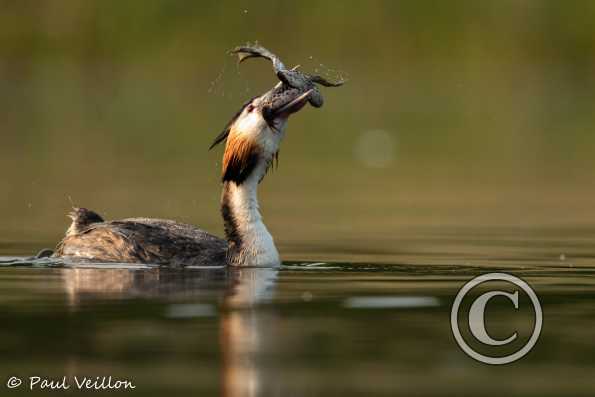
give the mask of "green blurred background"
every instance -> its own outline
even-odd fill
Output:
[[[274,2],[129,0],[74,1],[1,0],[0,7],[0,166],[2,178],[0,202],[0,242],[7,252],[18,254],[57,242],[67,226],[66,215],[72,202],[96,210],[108,218],[139,216],[163,217],[196,224],[219,234],[222,230],[218,209],[221,148],[208,152],[210,143],[246,99],[269,89],[276,81],[269,64],[256,59],[238,68],[228,49],[255,40],[279,54],[287,65],[301,64],[303,69],[350,80],[343,88],[324,90],[326,102],[322,109],[308,108],[292,118],[281,152],[279,169],[265,179],[260,195],[265,218],[285,258],[339,259],[388,247],[392,250],[404,249],[399,238],[421,228],[459,230],[472,227],[571,228],[595,224],[593,173],[595,162],[595,2],[581,1],[293,1]]]

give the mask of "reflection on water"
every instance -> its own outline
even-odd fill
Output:
[[[221,379],[221,389],[224,396],[250,396],[261,395],[265,386],[270,386],[275,376],[269,373],[269,381],[265,382],[262,368],[258,367],[256,357],[267,342],[267,331],[275,327],[276,317],[272,311],[261,311],[254,309],[258,305],[271,300],[278,270],[269,268],[231,269],[192,269],[188,271],[173,271],[158,268],[140,272],[125,269],[61,269],[65,292],[68,294],[68,303],[71,308],[78,308],[84,301],[103,296],[156,298],[161,296],[170,299],[174,297],[196,298],[209,293],[216,297],[221,310],[218,319],[220,331],[219,341],[222,358]],[[215,316],[215,304],[187,303],[172,303],[167,306],[165,317],[177,319],[188,319]]]
[[[277,269],[243,269],[233,273],[234,283],[226,295],[223,305],[226,310],[221,315],[220,341],[222,356],[222,394],[226,396],[252,396],[263,395],[266,389],[268,395],[274,390],[277,383],[278,376],[269,372],[265,374],[264,368],[258,366],[258,356],[273,335],[272,331],[279,321],[273,310],[258,310],[255,306],[271,299],[278,270]]]
[[[33,261],[3,257],[0,263],[0,375],[89,376],[111,375],[132,380],[146,396],[175,392],[185,395],[224,395],[228,396],[291,395],[456,395],[464,392],[492,396],[508,393],[527,395],[590,395],[594,385],[590,375],[595,368],[595,345],[590,331],[595,325],[595,268],[591,266],[537,265],[518,259],[515,265],[498,266],[403,264],[287,263],[280,269],[254,268],[243,269],[207,268],[176,270],[140,265],[98,265],[74,266],[44,259]],[[459,288],[474,275],[503,268],[527,280],[539,294],[544,310],[544,329],[540,340],[532,352],[518,363],[497,369],[474,362],[458,349],[450,333],[449,308]],[[506,333],[509,325],[521,321],[504,301],[490,305],[489,329]]]

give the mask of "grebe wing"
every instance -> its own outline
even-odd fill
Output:
[[[97,223],[91,225],[77,234],[66,236],[58,246],[56,250],[56,256],[63,256],[110,262],[144,263],[165,264],[174,266],[193,265],[224,265],[227,248],[226,241],[193,226],[168,220],[143,218],[131,218],[122,220]]]
[[[226,241],[203,230],[192,225],[178,222],[171,220],[152,218],[129,218],[118,221],[113,221],[110,223],[119,224],[125,224],[129,226],[135,226],[140,224],[155,228],[172,237],[187,238],[199,240],[216,241],[223,242],[227,247],[227,243]]]

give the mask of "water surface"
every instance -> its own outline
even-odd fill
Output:
[[[102,264],[75,265],[54,260],[26,260],[21,246],[3,247],[0,268],[0,373],[5,377],[111,376],[133,381],[138,395],[157,396],[173,392],[183,395],[293,395],[297,396],[358,395],[477,395],[592,396],[595,385],[591,376],[595,368],[595,276],[594,252],[584,238],[590,233],[583,229],[566,232],[566,241],[552,238],[552,230],[537,231],[540,237],[526,242],[509,230],[494,238],[494,230],[485,230],[475,238],[440,233],[433,239],[406,240],[423,253],[386,251],[377,254],[378,262],[318,262],[288,261],[279,269],[249,268],[245,269],[203,268],[171,269],[146,265]],[[450,307],[459,287],[477,274],[504,270],[525,279],[538,294],[544,311],[544,326],[539,342],[529,354],[514,364],[498,367],[477,363],[457,347],[449,325]],[[495,299],[489,306],[487,327],[502,338],[518,327],[521,338],[527,333],[526,317],[512,310],[510,302]],[[311,255],[330,255],[342,249],[313,246]],[[44,395],[49,392],[17,390],[12,395]],[[344,255],[359,249],[343,246]]]

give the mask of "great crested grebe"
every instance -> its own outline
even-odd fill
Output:
[[[252,57],[263,57],[272,61],[277,75],[281,81],[267,93],[249,100],[231,120],[213,143],[210,149],[226,139],[222,165],[222,184],[221,207],[226,239],[221,239],[193,226],[168,220],[141,218],[107,221],[94,212],[83,208],[76,208],[69,214],[73,221],[57,248],[53,256],[106,262],[149,263],[177,266],[194,265],[276,266],[280,264],[279,255],[271,235],[264,224],[259,209],[257,189],[279,151],[280,144],[284,136],[289,116],[301,110],[308,101],[315,107],[322,106],[322,97],[314,83],[330,86],[338,86],[317,76],[310,76],[294,69],[288,71],[277,57],[263,47],[240,47],[234,51],[240,55],[240,61]]]

